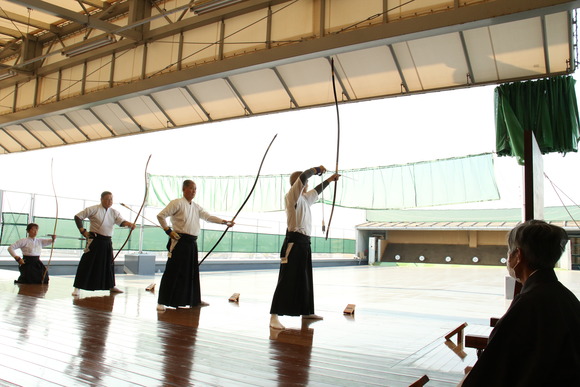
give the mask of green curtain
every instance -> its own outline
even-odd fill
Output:
[[[576,152],[579,136],[579,122],[578,107],[575,92],[575,80],[569,76],[560,76],[540,80],[508,83],[498,86],[495,90],[496,146],[498,156],[515,156],[519,164],[524,165],[524,130],[532,130],[535,136],[542,154],[557,152],[561,153]]]

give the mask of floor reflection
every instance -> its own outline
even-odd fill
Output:
[[[16,315],[19,321],[19,339],[26,342],[30,339],[29,331],[29,327],[33,324],[36,317],[36,305],[39,299],[44,297],[48,289],[48,285],[34,284],[15,284],[18,288],[18,295],[32,296],[24,302],[19,302],[16,311]]]
[[[72,303],[80,308],[75,308],[74,312],[76,319],[77,325],[80,331],[80,343],[77,356],[79,361],[75,361],[69,366],[74,368],[79,379],[84,380],[93,385],[102,384],[105,377],[109,375],[111,371],[106,356],[108,334],[111,321],[111,312],[113,309],[116,292],[109,295],[97,297],[85,297],[81,298],[75,297]],[[85,308],[96,309],[108,313],[86,313]]]
[[[314,331],[314,329],[309,326],[316,321],[308,320],[302,320],[302,325],[300,329],[288,329],[280,330],[270,329],[270,356],[277,368],[278,386],[299,385],[307,385],[309,381],[309,373]]]
[[[192,371],[194,363],[194,353],[197,331],[199,324],[201,308],[184,308],[180,309],[168,309],[164,312],[158,314],[158,337],[161,342],[163,363],[163,375],[164,381],[163,385],[179,385],[177,386],[190,385],[192,382]],[[166,323],[172,324],[169,327]]]

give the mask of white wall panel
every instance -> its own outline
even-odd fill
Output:
[[[82,81],[83,77],[83,65],[79,65],[69,68],[63,69],[62,73],[62,77],[61,88],[60,93],[61,99],[69,98],[81,94]]]
[[[272,37],[273,45],[285,45],[285,41],[313,35],[319,32],[314,28],[318,21],[314,19],[314,7],[311,0],[306,1],[299,1],[288,6],[288,4],[281,4],[272,7],[272,29],[271,33]]]
[[[229,19],[225,22],[224,37],[224,56],[230,56],[256,50],[262,50],[266,48],[267,28],[267,10],[263,9],[258,11],[253,12]]]
[[[183,62],[184,66],[190,66],[195,63],[199,63],[215,61],[218,57],[219,49],[217,43],[220,37],[219,32],[219,24],[215,23],[190,31],[184,32]]]
[[[173,35],[173,36],[166,38],[159,42],[153,42],[148,45],[146,68],[146,72],[148,76],[153,76],[169,67],[170,68],[176,65],[178,60],[179,44],[179,35]]]
[[[336,31],[346,27],[349,27],[355,24],[362,23],[356,27],[361,27],[382,22],[382,17],[379,17],[364,21],[374,15],[383,13],[383,0],[371,0],[359,1],[354,8],[351,0],[324,0],[326,4],[325,26],[327,31]]]
[[[32,79],[19,85],[16,102],[17,104],[17,109],[20,109],[32,107],[34,103],[34,96],[36,81],[33,77]]]
[[[138,79],[141,77],[143,58],[143,46],[140,46],[135,49],[121,52],[116,54],[115,61],[115,68],[114,75],[115,83],[123,83]]]
[[[111,73],[112,57],[108,56],[99,59],[88,62],[87,65],[85,92],[88,92],[109,87],[110,73]]]

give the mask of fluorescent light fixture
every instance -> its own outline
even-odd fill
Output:
[[[0,80],[2,80],[10,78],[16,75],[12,70],[5,70],[7,71],[0,72]]]
[[[93,38],[87,39],[80,43],[75,44],[63,49],[62,54],[70,57],[85,53],[92,50],[114,43],[116,40],[115,36],[111,34],[106,34]]]
[[[239,2],[243,0],[199,0],[194,2],[193,6],[189,9],[193,12],[198,15],[210,12],[220,8],[222,8]]]

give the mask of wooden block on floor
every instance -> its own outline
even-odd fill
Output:
[[[473,348],[481,350],[485,349],[488,343],[488,338],[487,336],[477,335],[466,335],[465,338],[465,346],[471,348]]]
[[[240,293],[236,293],[232,294],[232,296],[230,296],[229,301],[232,302],[239,302]]]
[[[453,336],[457,334],[458,336],[458,345],[463,343],[463,332],[464,328],[468,325],[467,323],[463,323],[453,330],[448,333],[445,337],[446,340],[450,340]]]
[[[345,309],[344,308],[343,314],[347,314],[351,315],[354,314],[355,310],[355,304],[348,304]]]
[[[422,377],[410,385],[409,387],[421,387],[425,385],[429,380],[428,376],[427,375],[423,375]]]

